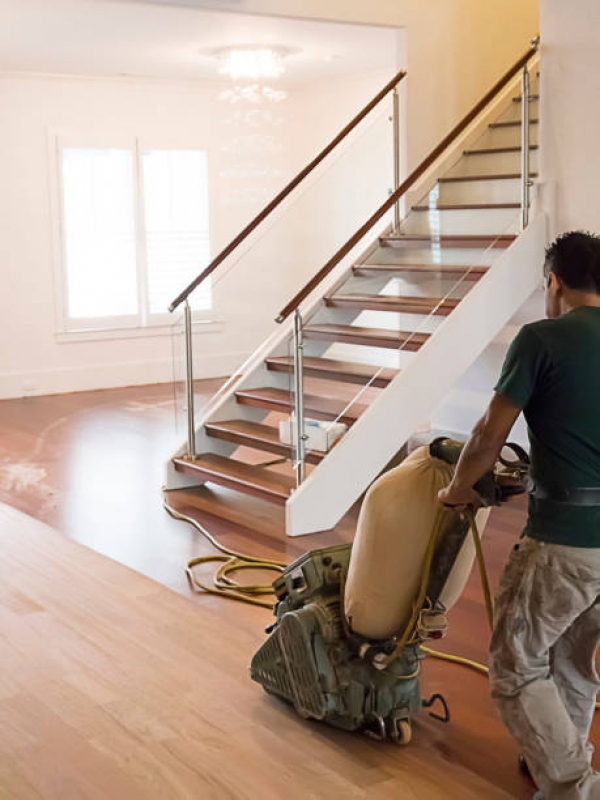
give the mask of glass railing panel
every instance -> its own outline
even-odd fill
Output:
[[[418,354],[420,348],[468,294],[514,238],[514,220],[510,224],[499,233],[492,234],[476,246],[446,247],[442,238],[433,236],[417,246],[386,247],[372,253],[350,281],[339,292],[339,299],[357,297],[356,306],[329,310],[328,322],[344,326],[343,336],[332,342],[321,338],[312,339],[311,328],[320,327],[321,318],[305,319],[305,335],[304,358],[310,360],[313,356],[333,361],[341,371],[341,380],[328,386],[323,380],[317,384],[305,380],[305,391],[321,391],[325,397],[335,398],[323,427],[337,434],[339,422],[350,428],[400,371],[406,368]],[[315,459],[310,439],[305,450],[307,462]],[[305,407],[305,415],[309,417],[309,409]],[[398,442],[398,451],[405,443]],[[423,419],[423,428],[429,420]]]
[[[291,454],[279,446],[278,419],[289,416],[293,372],[267,368],[266,355],[291,356],[292,316],[281,325],[274,321],[282,308],[355,232],[386,199],[393,183],[393,129],[390,121],[391,101],[383,101],[315,172],[215,270],[210,280],[189,297],[193,312],[192,332],[198,452],[208,451],[267,465],[284,456],[289,470]],[[174,358],[177,423],[185,437],[187,423],[181,424],[182,409],[186,406],[184,387],[185,368],[183,331],[175,324],[172,337],[178,352]],[[207,418],[236,423],[234,437],[224,438],[229,431],[212,431],[209,438],[200,430]],[[362,241],[332,273],[331,282],[342,275],[362,253]],[[201,390],[208,378],[220,389],[210,397]],[[240,432],[257,436],[244,439],[251,445],[239,450]],[[255,429],[258,424],[278,430],[276,439],[272,430]],[[379,230],[389,227],[391,216],[379,224]],[[364,239],[371,242],[377,232],[377,228]],[[325,287],[320,287],[313,295],[319,298]],[[270,444],[260,441],[261,434],[268,437]]]

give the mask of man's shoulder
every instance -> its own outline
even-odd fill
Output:
[[[525,324],[521,329],[520,334],[528,340],[546,342],[562,332],[570,324],[566,316],[559,317],[550,319],[546,318],[538,320]]]
[[[583,335],[587,336],[592,331],[600,331],[600,315],[592,321],[596,324],[590,325],[590,317],[580,313],[576,310],[551,319],[545,318],[525,324],[521,330],[523,337],[529,340],[537,339],[547,343],[567,337],[579,337]]]
[[[551,323],[556,320],[543,319],[524,324],[520,329],[513,343],[520,349],[527,348],[538,347],[544,343],[552,332],[553,328],[549,327],[547,323]]]

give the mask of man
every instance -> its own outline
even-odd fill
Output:
[[[521,543],[515,547],[504,572],[496,598],[495,623],[491,646],[491,687],[503,720],[519,744],[544,800],[600,798],[600,778],[590,766],[593,749],[588,740],[599,683],[594,664],[596,647],[600,639],[600,237],[574,231],[561,236],[545,251],[546,307],[548,319],[524,326],[510,347],[495,394],[483,418],[477,423],[460,459],[451,485],[440,493],[440,502],[459,509],[478,504],[473,485],[495,462],[521,409],[528,423],[532,462],[528,520]]]

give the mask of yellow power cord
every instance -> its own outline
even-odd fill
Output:
[[[247,585],[239,584],[229,577],[230,573],[246,569],[263,569],[283,573],[287,565],[283,562],[255,557],[237,552],[223,546],[195,519],[178,511],[163,500],[164,507],[169,514],[176,519],[188,522],[206,538],[222,554],[198,557],[189,561],[186,572],[192,586],[198,591],[266,608],[273,609],[274,603],[257,598],[261,595],[273,595],[272,584],[261,584]],[[480,572],[489,626],[493,630],[493,603],[480,536],[474,512],[469,510],[468,515]],[[395,653],[399,652],[405,645],[416,621],[415,609],[420,610],[425,598],[424,591],[426,587],[434,551],[441,528],[442,515],[436,518],[434,530],[426,553],[424,569],[419,591],[419,597],[423,596],[419,607],[418,599],[413,608],[413,614]],[[489,668],[479,662],[456,655],[434,650],[421,645],[423,652],[435,659],[464,666],[489,677]],[[213,577],[213,587],[203,584],[194,573],[194,568],[200,565],[217,562],[223,564]],[[418,673],[418,668],[413,675],[403,677],[407,679],[415,677]],[[600,703],[596,702],[596,709],[600,708]]]
[[[418,593],[413,605],[410,620],[406,626],[402,635],[394,651],[383,660],[384,664],[389,665],[403,650],[407,644],[410,636],[414,631],[416,625],[421,611],[425,602],[427,587],[436,546],[442,529],[444,517],[444,512],[440,504],[435,520],[432,533],[425,555],[422,574]]]
[[[253,569],[275,571],[282,574],[287,565],[278,561],[256,557],[240,553],[225,547],[200,524],[193,518],[178,511],[163,500],[164,507],[170,515],[176,519],[188,522],[206,538],[221,554],[197,557],[189,561],[186,569],[186,573],[192,586],[198,591],[266,608],[273,609],[273,602],[257,599],[264,595],[273,595],[273,589],[271,584],[239,584],[228,575],[241,570]],[[213,587],[208,586],[200,581],[194,571],[195,567],[209,563],[223,563],[213,577]]]
[[[475,548],[476,555],[479,567],[486,608],[486,612],[490,630],[493,630],[493,604],[485,560],[481,543],[481,539],[476,520],[475,513],[469,509],[466,513],[469,520]],[[465,666],[489,677],[489,668],[479,662],[455,655],[438,651],[422,646],[421,649],[430,656],[436,659]]]
[[[481,538],[475,518],[475,514],[471,509],[466,512],[469,519],[479,566],[486,607],[487,614],[490,630],[493,631],[493,602],[481,542]],[[489,668],[479,662],[455,655],[438,651],[422,646],[422,650],[430,656],[436,659],[465,666],[489,677]],[[600,702],[596,702],[595,706],[596,710],[600,708]]]

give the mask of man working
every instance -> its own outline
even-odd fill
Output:
[[[600,798],[600,776],[589,766],[593,749],[588,740],[599,683],[595,668],[595,651],[600,638],[600,237],[577,232],[562,235],[547,249],[545,262],[547,319],[523,327],[511,345],[493,399],[465,447],[451,484],[439,494],[442,504],[461,508],[478,504],[472,485],[494,464],[521,409],[528,423],[532,465],[528,520],[522,544],[516,546],[505,569],[496,599],[490,678],[493,694],[503,719],[520,746],[544,800]]]

